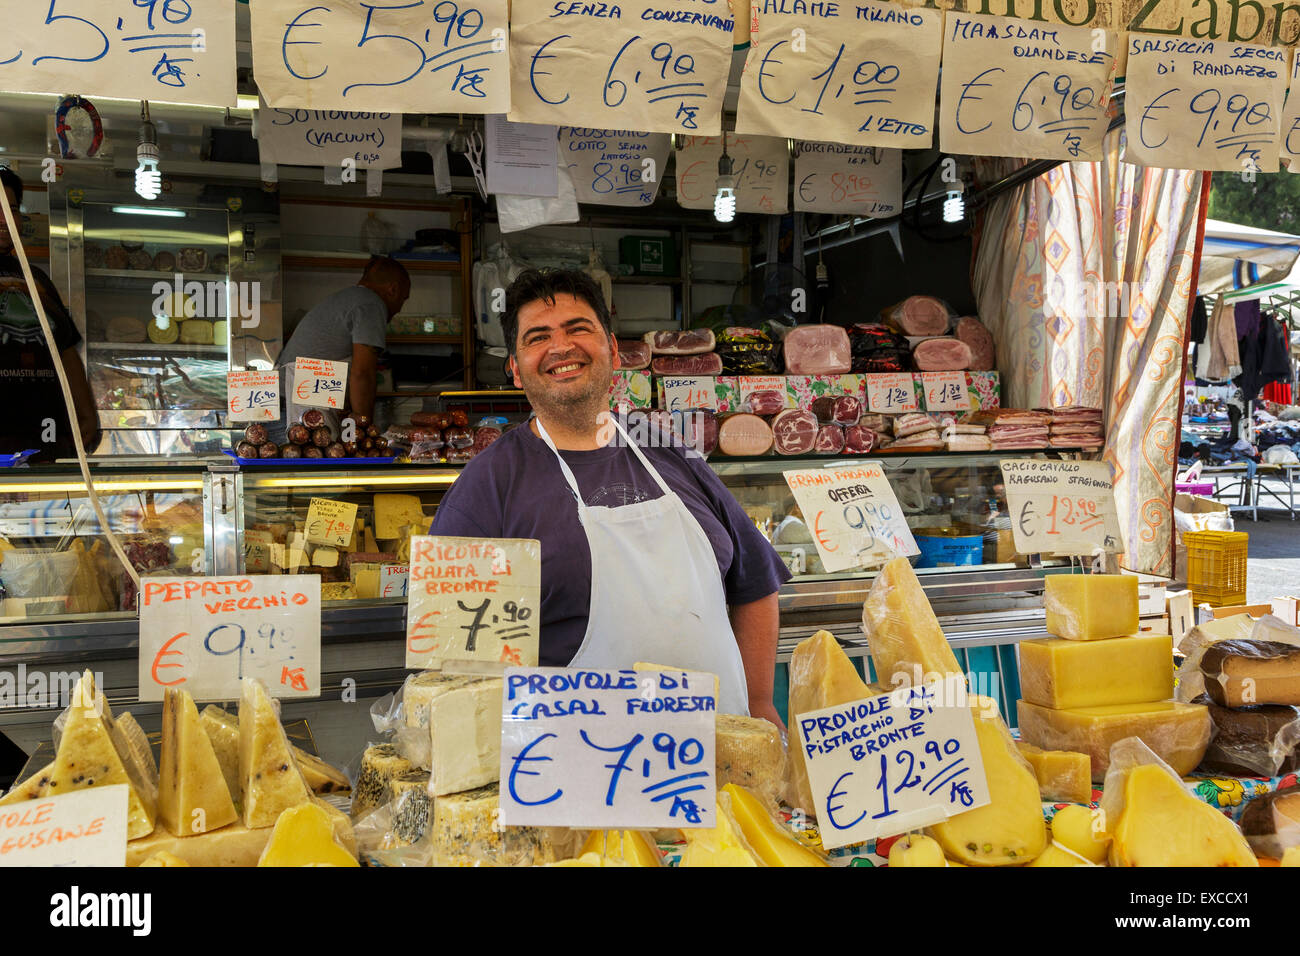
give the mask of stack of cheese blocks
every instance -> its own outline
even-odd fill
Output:
[[[347,817],[315,797],[309,778],[320,793],[347,788],[346,778],[333,768],[290,745],[273,702],[260,681],[245,679],[239,721],[217,708],[209,708],[201,717],[189,693],[169,687],[164,702],[161,760],[156,765],[145,734],[128,712],[115,717],[88,670],[75,687],[53,762],[16,786],[0,803],[10,804],[97,787],[124,784],[129,787],[126,865],[203,866],[299,865],[312,862],[356,865],[354,837]],[[289,811],[284,836],[278,822]],[[286,854],[285,845],[298,848]]]
[[[1113,745],[1122,738],[1137,737],[1181,776],[1190,773],[1200,761],[1210,740],[1211,728],[1207,707],[1173,700],[1172,638],[1168,635],[1138,633],[1138,580],[1134,575],[1062,574],[1046,578],[1046,628],[1055,638],[1020,643],[1020,680],[1023,699],[1017,702],[1020,731],[1028,758],[1036,762],[1043,780],[1049,781],[1052,798],[1087,803],[1091,793],[1081,784],[1086,760],[1091,782],[1104,782]]]
[[[389,809],[389,828],[380,850],[427,844],[434,866],[521,866],[554,864],[574,858],[580,862],[602,861],[597,865],[660,865],[654,843],[641,834],[597,831],[591,834],[560,828],[500,826],[498,808],[503,679],[493,677],[426,671],[409,677],[403,689],[403,716],[406,727],[428,731],[430,745],[428,767],[416,766],[394,743],[373,744],[364,752],[353,796],[352,817],[357,821],[383,806]],[[719,714],[716,725],[716,751],[719,803],[734,811],[731,818],[770,819],[783,785],[785,757],[779,733],[771,723],[755,718]],[[723,796],[727,784],[745,788],[744,795]],[[660,669],[658,665],[636,664],[637,669]],[[697,849],[697,860],[709,856]]]

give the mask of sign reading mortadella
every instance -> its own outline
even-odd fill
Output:
[[[1109,116],[1103,104],[1117,48],[1116,34],[1105,30],[949,11],[946,18],[940,96],[940,145],[948,153],[1089,161],[1099,159]]]
[[[511,102],[509,118],[517,122],[578,125],[657,132],[717,135],[721,130],[721,113],[731,59],[733,18],[726,4],[711,0],[626,0],[616,3],[557,3],[550,0],[514,0],[510,14]]]
[[[251,5],[252,55],[259,92],[271,106],[327,110],[414,112],[503,113],[510,105],[507,48],[507,0],[415,0],[382,6],[363,0],[333,0],[326,6],[314,0],[259,0]]]
[[[858,145],[915,148],[929,148],[933,139],[934,93],[938,80],[943,15],[937,10],[868,0],[805,3],[798,0],[753,0],[754,33],[742,77],[736,131],[785,136],[795,129],[809,138]]]
[[[1125,161],[1155,167],[1252,172],[1277,172],[1280,126],[1290,64],[1285,49],[1222,41],[1202,40],[1132,33],[1127,36],[1128,53],[1125,101],[1127,141]]]
[[[902,209],[902,155],[900,150],[813,142],[800,142],[796,160],[793,192],[795,210],[883,218],[897,214]]]

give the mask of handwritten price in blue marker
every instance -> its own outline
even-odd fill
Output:
[[[1268,102],[1237,93],[1226,96],[1218,89],[1211,87],[1200,89],[1171,88],[1160,93],[1140,110],[1139,133],[1143,146],[1152,149],[1164,146],[1170,138],[1166,121],[1181,123],[1180,113],[1187,111],[1197,117],[1200,127],[1194,146],[1199,150],[1208,140],[1215,150],[1226,153],[1234,160],[1246,160],[1258,166],[1262,158],[1263,147],[1277,142],[1277,125]]]

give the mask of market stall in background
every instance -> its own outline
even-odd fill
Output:
[[[528,865],[566,861],[696,865],[1248,865],[1297,857],[1300,635],[1295,598],[1244,608],[1245,542],[1180,456],[1208,448],[1201,476],[1232,469],[1236,438],[1287,447],[1294,371],[1286,328],[1255,307],[1259,328],[1282,335],[1286,372],[1259,377],[1257,396],[1201,388],[1201,350],[1217,383],[1243,371],[1213,344],[1242,287],[1279,295],[1300,241],[1206,222],[1209,169],[1273,176],[1289,154],[1291,56],[1282,19],[1244,41],[1180,44],[1185,19],[1137,4],[985,14],[866,0],[854,7],[762,4],[686,15],[644,1],[617,7],[528,3],[392,7],[386,36],[367,36],[369,6],[342,3],[309,25],[293,0],[193,7],[173,26],[207,31],[189,62],[110,44],[102,63],[0,63],[0,161],[22,179],[21,252],[0,283],[25,287],[26,261],[48,273],[75,326],[99,437],[84,469],[71,454],[23,468],[24,447],[0,481],[0,677],[25,690],[0,704],[3,805],[124,784],[127,865]],[[507,362],[505,287],[528,267],[582,269],[604,291],[619,352],[609,406],[636,442],[674,437],[702,457],[784,563],[774,701],[789,740],[768,720],[713,711],[708,678],[673,660],[639,661],[629,683],[594,669],[571,687],[537,663],[537,549],[430,537],[430,521],[467,464],[529,418],[530,404]],[[543,812],[502,777],[538,744],[509,721],[524,710],[547,718],[582,712],[610,740],[655,740],[643,776],[666,788],[684,767],[708,780],[601,811],[592,779]],[[320,325],[321,307],[361,285],[388,310],[344,347]],[[881,781],[851,798],[893,822],[842,823],[829,808],[839,773],[864,760]],[[504,573],[503,597],[469,607],[428,582]],[[891,709],[911,712],[913,745],[879,725],[867,746],[834,731]],[[69,39],[28,11],[16,27],[31,49]],[[1217,77],[1203,92],[1170,86],[1164,61]],[[1243,466],[1241,507],[1257,504],[1255,461]],[[1242,135],[1189,137],[1196,116]],[[1232,68],[1233,49],[1267,65],[1249,77]],[[27,671],[61,675],[62,686],[30,691]],[[581,768],[560,721],[561,771]],[[106,766],[94,786],[76,775],[88,759]],[[1219,433],[1235,407],[1252,431]],[[506,650],[475,644],[490,623]],[[437,616],[460,643],[433,641]]]

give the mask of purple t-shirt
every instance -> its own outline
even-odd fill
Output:
[[[590,606],[591,556],[572,494],[553,452],[526,424],[510,430],[470,462],[440,502],[429,533],[449,536],[531,538],[541,541],[541,666],[568,665],[584,639]],[[680,447],[647,447],[643,453],[700,524],[713,548],[729,606],[748,603],[776,592],[792,574],[704,459]],[[661,489],[629,448],[613,443],[595,451],[562,451],[588,506],[616,507],[662,496]]]

